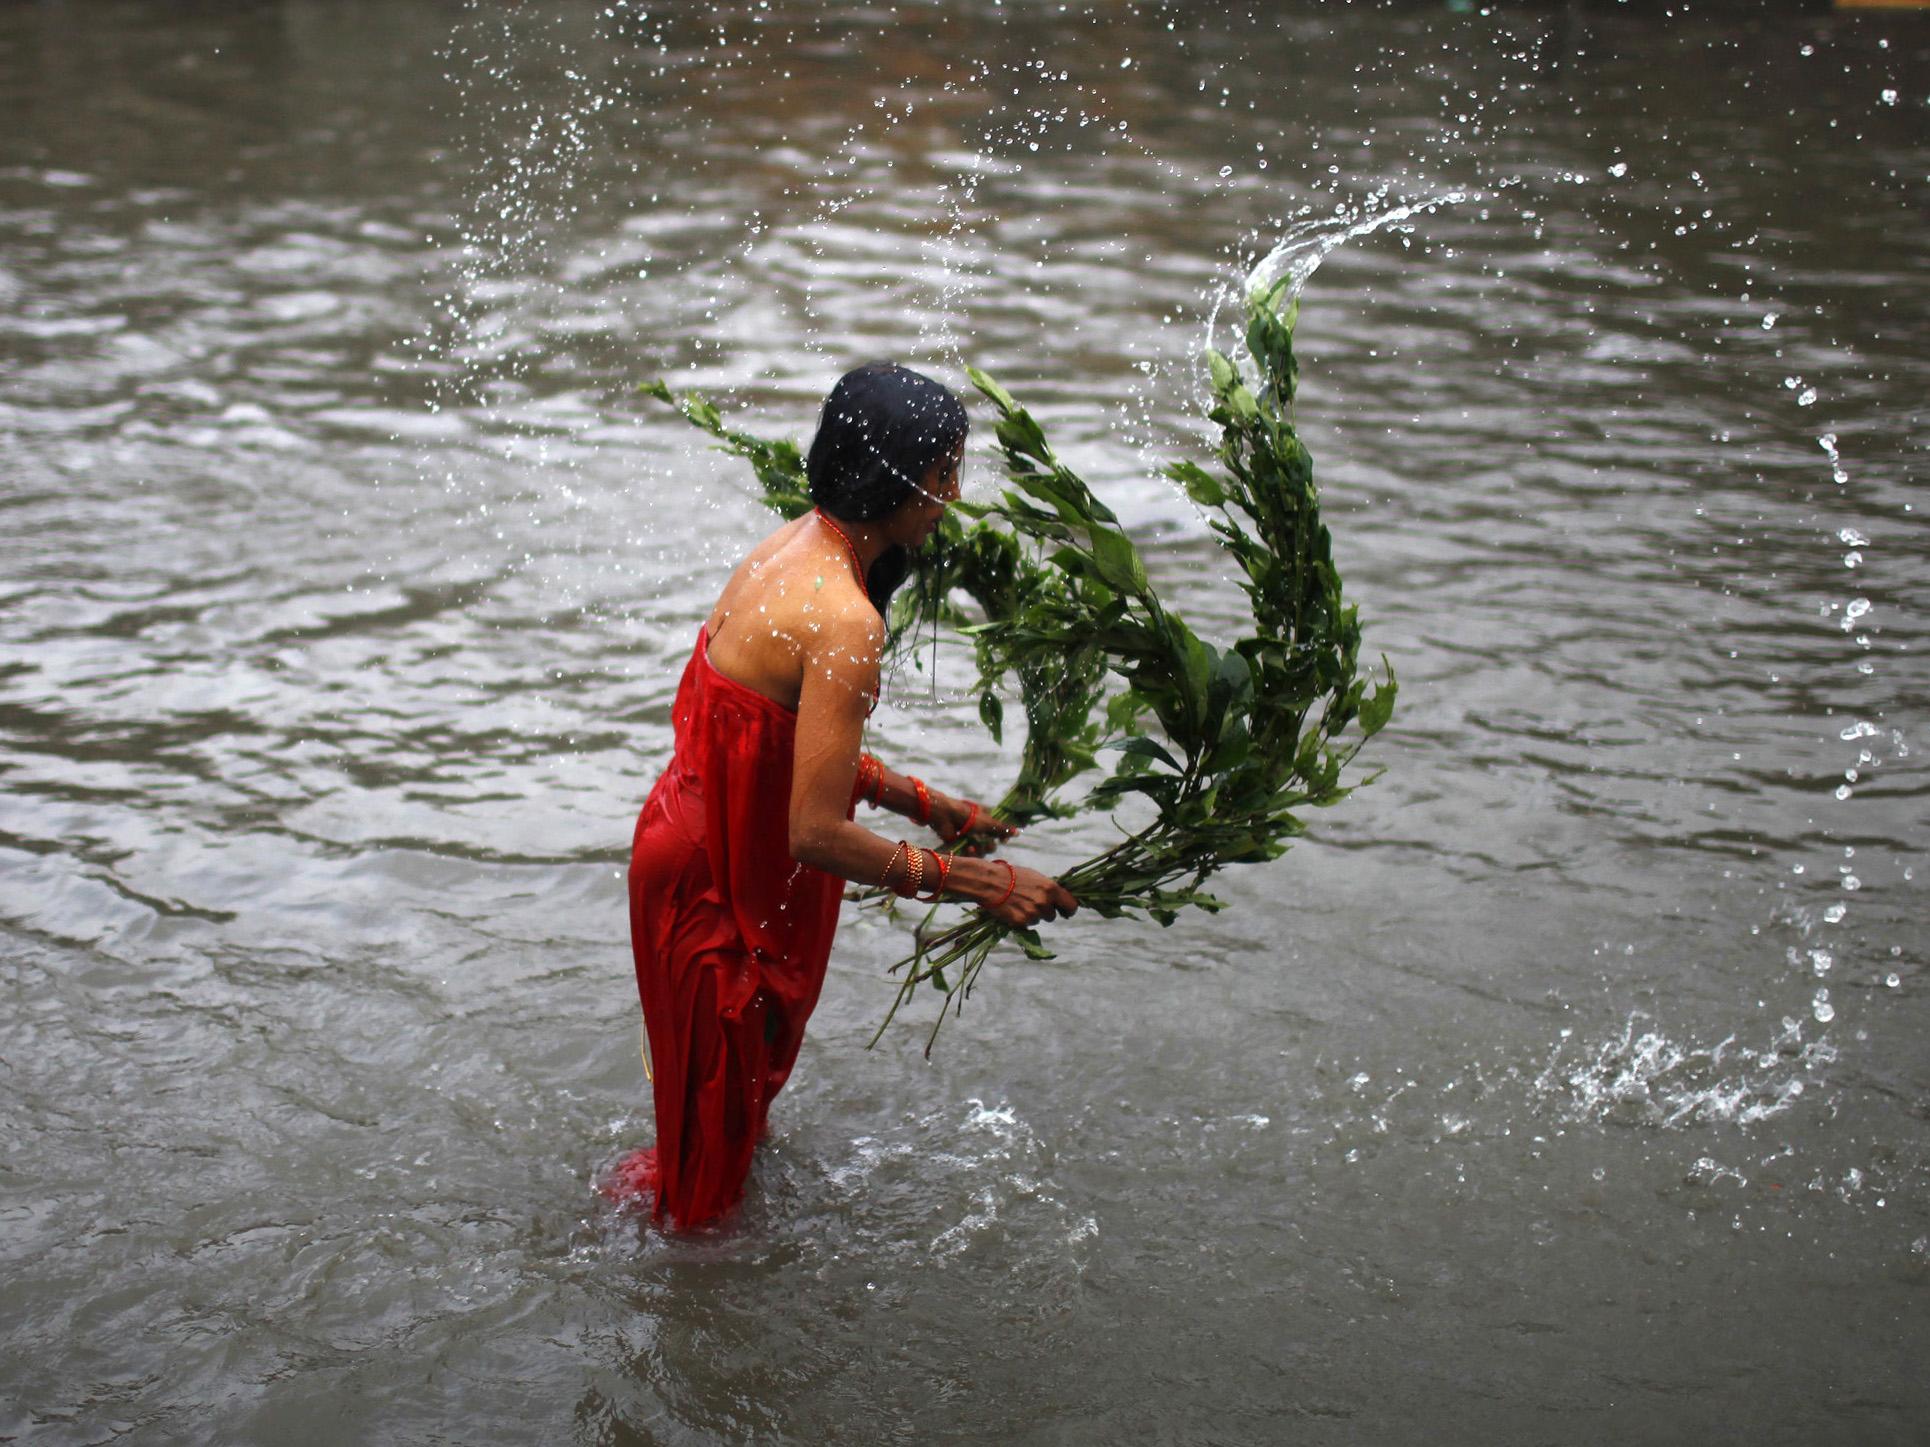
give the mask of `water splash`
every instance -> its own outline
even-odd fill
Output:
[[[1640,1012],[1629,1015],[1620,1032],[1591,1046],[1576,1047],[1571,1031],[1564,1031],[1534,1085],[1535,1094],[1555,1107],[1565,1118],[1674,1129],[1697,1123],[1748,1125],[1783,1114],[1820,1083],[1821,1070],[1836,1059],[1836,1049],[1824,1040],[1804,1041],[1801,1021],[1785,1016],[1779,1033],[1762,1049],[1739,1045],[1733,1033],[1712,1045],[1673,1041]]]
[[[886,1137],[864,1134],[851,1141],[843,1158],[823,1163],[821,1178],[841,1214],[869,1219],[879,1239],[900,1238],[896,1248],[927,1262],[950,1262],[970,1255],[981,1245],[1018,1232],[1052,1243],[1046,1254],[1057,1260],[1059,1253],[1099,1234],[1095,1219],[1074,1208],[1052,1177],[1050,1145],[1010,1104],[974,1098],[924,1114]],[[904,1212],[929,1210],[932,1199],[950,1203],[931,1224],[934,1232],[922,1245],[903,1233]],[[1075,1270],[1081,1259],[1076,1253],[1069,1258]]]
[[[1309,279],[1330,254],[1349,242],[1408,222],[1447,206],[1463,204],[1476,197],[1477,193],[1458,189],[1383,208],[1377,195],[1358,207],[1343,207],[1326,216],[1305,218],[1290,225],[1282,238],[1262,257],[1247,270],[1240,284],[1239,299],[1288,278],[1288,294],[1297,299]],[[1207,346],[1215,346],[1220,314],[1233,297],[1229,288],[1217,288],[1214,296],[1206,329]]]
[[[1455,190],[1380,210],[1372,201],[1366,208],[1299,222],[1248,273],[1244,282],[1248,291],[1272,286],[1283,277],[1291,277],[1290,295],[1297,295],[1328,255],[1347,242],[1401,224],[1446,206],[1466,203],[1475,193]]]

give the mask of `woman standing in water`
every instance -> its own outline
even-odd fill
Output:
[[[939,793],[861,752],[863,729],[877,696],[886,604],[957,491],[968,417],[946,387],[894,364],[871,363],[843,376],[828,397],[806,463],[814,510],[764,538],[735,570],[697,639],[674,704],[675,754],[644,805],[636,828],[629,878],[632,943],[653,1076],[658,1143],[618,1166],[617,1190],[650,1197],[655,1214],[684,1229],[724,1216],[738,1202],[771,1102],[789,1075],[822,984],[845,881],[888,887],[905,897],[969,900],[1020,927],[1072,914],[1078,903],[1059,883],[1038,871],[979,857],[1014,832],[974,802]],[[953,855],[872,833],[853,821],[860,800],[907,816],[961,847]]]

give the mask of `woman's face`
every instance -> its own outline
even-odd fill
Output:
[[[959,471],[965,446],[962,440],[947,457],[935,462],[919,482],[918,488],[897,510],[894,516],[896,540],[911,549],[921,546],[935,531],[947,507],[959,497],[960,482]]]

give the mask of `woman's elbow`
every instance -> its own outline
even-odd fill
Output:
[[[834,830],[813,822],[793,820],[789,827],[789,851],[794,861],[814,868],[829,869]]]

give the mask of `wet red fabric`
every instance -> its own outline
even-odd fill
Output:
[[[611,1184],[653,1198],[654,1213],[680,1229],[704,1225],[728,1213],[739,1200],[772,1101],[788,1078],[823,981],[842,895],[842,880],[790,858],[788,820],[796,719],[791,710],[714,670],[707,657],[707,633],[700,629],[673,707],[675,755],[645,802],[636,826],[629,876],[632,946],[654,1077],[657,1146],[624,1161]]]

